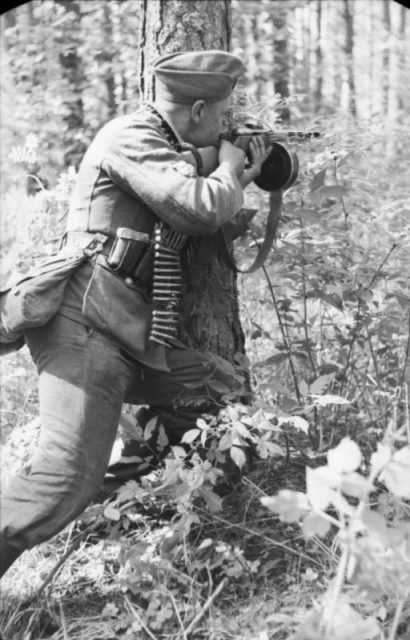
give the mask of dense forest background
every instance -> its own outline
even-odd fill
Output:
[[[80,0],[34,0],[5,13],[1,20],[2,143],[4,186],[12,183],[14,171],[8,159],[12,147],[23,145],[27,134],[38,135],[47,179],[53,184],[64,167],[77,166],[82,154],[95,133],[108,118],[135,110],[139,100],[139,2],[135,0]],[[392,136],[399,134],[407,113],[410,89],[408,84],[409,20],[407,8],[391,0],[232,0],[232,51],[246,60],[248,70],[242,88],[254,99],[274,106],[278,94],[290,101],[278,115],[294,124],[341,112],[376,123]]]
[[[173,537],[191,534],[190,545],[175,545],[178,574],[156,550],[165,531],[149,520],[139,529],[141,504],[131,513],[130,495],[99,510],[99,526],[111,544],[121,543],[121,570],[115,574],[110,544],[97,539],[70,556],[47,601],[31,611],[27,639],[188,638],[196,615],[201,622],[197,637],[212,640],[348,640],[406,640],[410,627],[409,591],[410,381],[410,83],[410,17],[407,9],[393,0],[231,0],[231,50],[244,59],[248,69],[236,93],[236,110],[274,129],[320,131],[320,138],[288,142],[300,160],[298,181],[286,193],[274,248],[262,269],[237,278],[254,400],[251,405],[230,407],[214,447],[244,470],[246,449],[251,445],[258,461],[240,484],[242,493],[222,503],[213,493],[216,475],[202,466],[193,480],[186,471],[178,477],[187,492],[178,494],[180,519],[174,520]],[[1,15],[1,276],[17,268],[24,271],[35,259],[56,247],[64,227],[70,193],[81,157],[97,130],[109,119],[138,107],[143,5],[138,0],[33,0]],[[5,478],[30,455],[37,426],[36,373],[25,349],[2,359],[2,473]],[[26,594],[34,584],[38,589],[53,560],[71,545],[74,528],[41,551],[35,550],[17,566],[7,585]],[[238,264],[249,265],[263,236],[270,196],[252,185],[247,191],[247,205],[259,210],[248,234],[235,243]],[[342,474],[345,482],[330,491],[323,476],[304,475],[305,465]],[[5,599],[5,629],[20,629],[25,615]],[[119,594],[128,589],[139,601],[147,599],[147,583],[157,595],[138,611]],[[93,598],[90,615],[73,596],[86,588]],[[192,12],[180,15],[181,28],[201,31]],[[145,564],[132,563],[136,535],[139,555],[148,548],[153,555]],[[53,622],[48,632],[39,630],[40,619],[47,607]],[[305,489],[314,513],[301,506]],[[271,496],[281,489],[292,490],[278,501]],[[223,589],[228,594],[217,607],[213,600]],[[145,586],[138,581],[141,571],[150,576]],[[208,594],[201,592],[204,577],[208,580]],[[160,54],[168,42],[158,42]],[[206,508],[196,506],[206,496]]]

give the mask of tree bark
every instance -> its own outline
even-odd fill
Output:
[[[353,6],[348,0],[344,0],[344,10],[345,32],[345,46],[344,48],[346,56],[346,78],[348,94],[348,102],[347,104],[349,112],[356,116],[356,97],[354,73],[353,60],[354,35],[353,24]]]
[[[390,6],[390,0],[383,0],[383,12],[384,34],[383,64],[383,113],[387,114],[389,99],[389,88],[390,56],[390,35],[391,29]]]
[[[189,257],[184,265],[184,294],[181,318],[181,337],[185,343],[194,348],[211,352],[226,359],[232,363],[243,359],[244,349],[244,336],[240,322],[236,276],[218,255],[214,255],[201,265],[197,263],[198,241],[191,240],[190,247],[194,250],[188,253]],[[151,72],[153,64],[158,57],[175,51],[190,50],[229,49],[230,41],[230,0],[141,0],[141,20],[139,70],[141,82],[141,97],[149,100],[155,98],[155,87]]]
[[[320,111],[322,104],[323,78],[323,55],[321,42],[322,10],[322,0],[317,0],[316,5],[316,33],[315,56],[315,76],[314,99],[316,113]]]
[[[103,6],[103,29],[105,45],[101,55],[101,58],[105,64],[104,77],[104,83],[106,87],[107,97],[108,120],[112,118],[117,114],[117,108],[115,96],[115,83],[113,69],[113,53],[114,49],[113,34],[112,11],[112,5],[106,2]]]
[[[289,96],[289,73],[287,43],[287,9],[286,2],[280,1],[274,3],[272,16],[274,27],[274,83],[275,93],[280,95],[285,101]],[[290,118],[290,110],[285,104],[277,110],[281,120],[287,122]]]
[[[65,11],[73,13],[73,19],[65,21],[61,41],[62,48],[59,55],[63,79],[66,83],[67,89],[63,101],[63,105],[65,112],[63,119],[66,125],[64,162],[67,167],[71,165],[78,167],[88,144],[83,140],[84,130],[84,111],[82,93],[84,74],[82,66],[82,61],[78,53],[78,47],[81,42],[80,31],[81,9],[80,3],[70,0],[56,0],[56,3],[64,7]]]

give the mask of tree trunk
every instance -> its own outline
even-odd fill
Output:
[[[104,77],[104,83],[106,87],[107,101],[108,119],[113,118],[117,112],[117,108],[115,96],[115,84],[113,68],[113,53],[114,49],[113,32],[113,25],[112,14],[113,6],[109,3],[105,3],[103,6],[103,29],[105,46],[101,55],[101,58],[105,64]]]
[[[184,267],[184,295],[181,324],[181,337],[185,343],[199,350],[209,351],[226,359],[232,363],[244,357],[244,337],[239,317],[238,298],[236,276],[216,254],[205,264],[197,265],[196,255],[197,241],[189,242],[194,250]],[[207,50],[216,48],[228,51],[230,43],[230,2],[226,0],[141,0],[141,25],[139,70],[141,81],[141,96],[146,99],[155,98],[155,86],[151,75],[152,65],[158,57],[173,52],[183,50]]]
[[[275,93],[280,95],[284,99],[289,98],[289,86],[288,77],[289,73],[287,43],[287,9],[286,2],[280,1],[274,3],[272,16],[274,25],[274,81]],[[284,105],[278,109],[278,114],[282,121],[288,121],[290,118],[290,112],[288,106]]]
[[[348,0],[344,0],[345,41],[345,46],[344,48],[346,56],[345,60],[346,68],[346,77],[345,81],[347,88],[347,108],[351,114],[356,115],[356,97],[354,73],[353,60],[354,34],[353,27],[353,6]]]
[[[66,125],[64,145],[65,149],[64,162],[66,166],[72,165],[78,167],[88,144],[83,140],[84,130],[84,114],[82,92],[84,77],[81,58],[78,53],[78,48],[81,43],[80,31],[81,11],[80,3],[70,0],[56,0],[56,3],[64,7],[65,11],[72,14],[71,19],[66,20],[62,29],[61,42],[62,47],[59,55],[59,59],[62,69],[62,76],[67,88],[63,100],[64,115],[63,120]]]
[[[314,99],[316,113],[320,111],[322,104],[323,78],[323,55],[321,42],[322,32],[321,34],[322,12],[322,0],[317,0],[316,5],[316,32],[315,55],[315,76]]]
[[[406,40],[406,18],[407,12],[405,6],[401,6],[400,9],[399,32],[400,44],[399,65],[400,83],[402,87],[406,86],[407,69],[406,62],[405,48]],[[403,92],[401,91],[398,97],[398,106],[399,110],[405,109],[405,105],[403,97]]]
[[[390,6],[390,0],[383,0],[383,12],[384,34],[383,64],[383,114],[387,114],[389,98],[389,88],[390,56],[390,35],[391,29]]]

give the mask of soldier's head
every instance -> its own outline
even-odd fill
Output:
[[[229,107],[232,92],[237,80],[245,71],[244,65],[238,57],[224,51],[212,50],[206,51],[173,53],[158,60],[154,67],[156,82],[155,101],[171,119],[174,126],[184,140],[198,147],[216,145],[223,127],[225,115]]]

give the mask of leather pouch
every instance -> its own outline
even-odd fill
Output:
[[[14,275],[0,290],[0,356],[18,349],[24,344],[23,332],[29,329],[44,325],[57,313],[62,304],[65,288],[71,275],[88,257],[82,249],[63,249],[57,254],[46,259],[26,273]]]
[[[90,326],[116,340],[124,350],[136,357],[144,354],[147,342],[151,320],[151,307],[150,302],[142,289],[132,284],[126,284],[124,279],[110,268],[104,255],[99,254],[96,258],[93,273],[86,290],[83,301],[82,312],[89,322]]]

